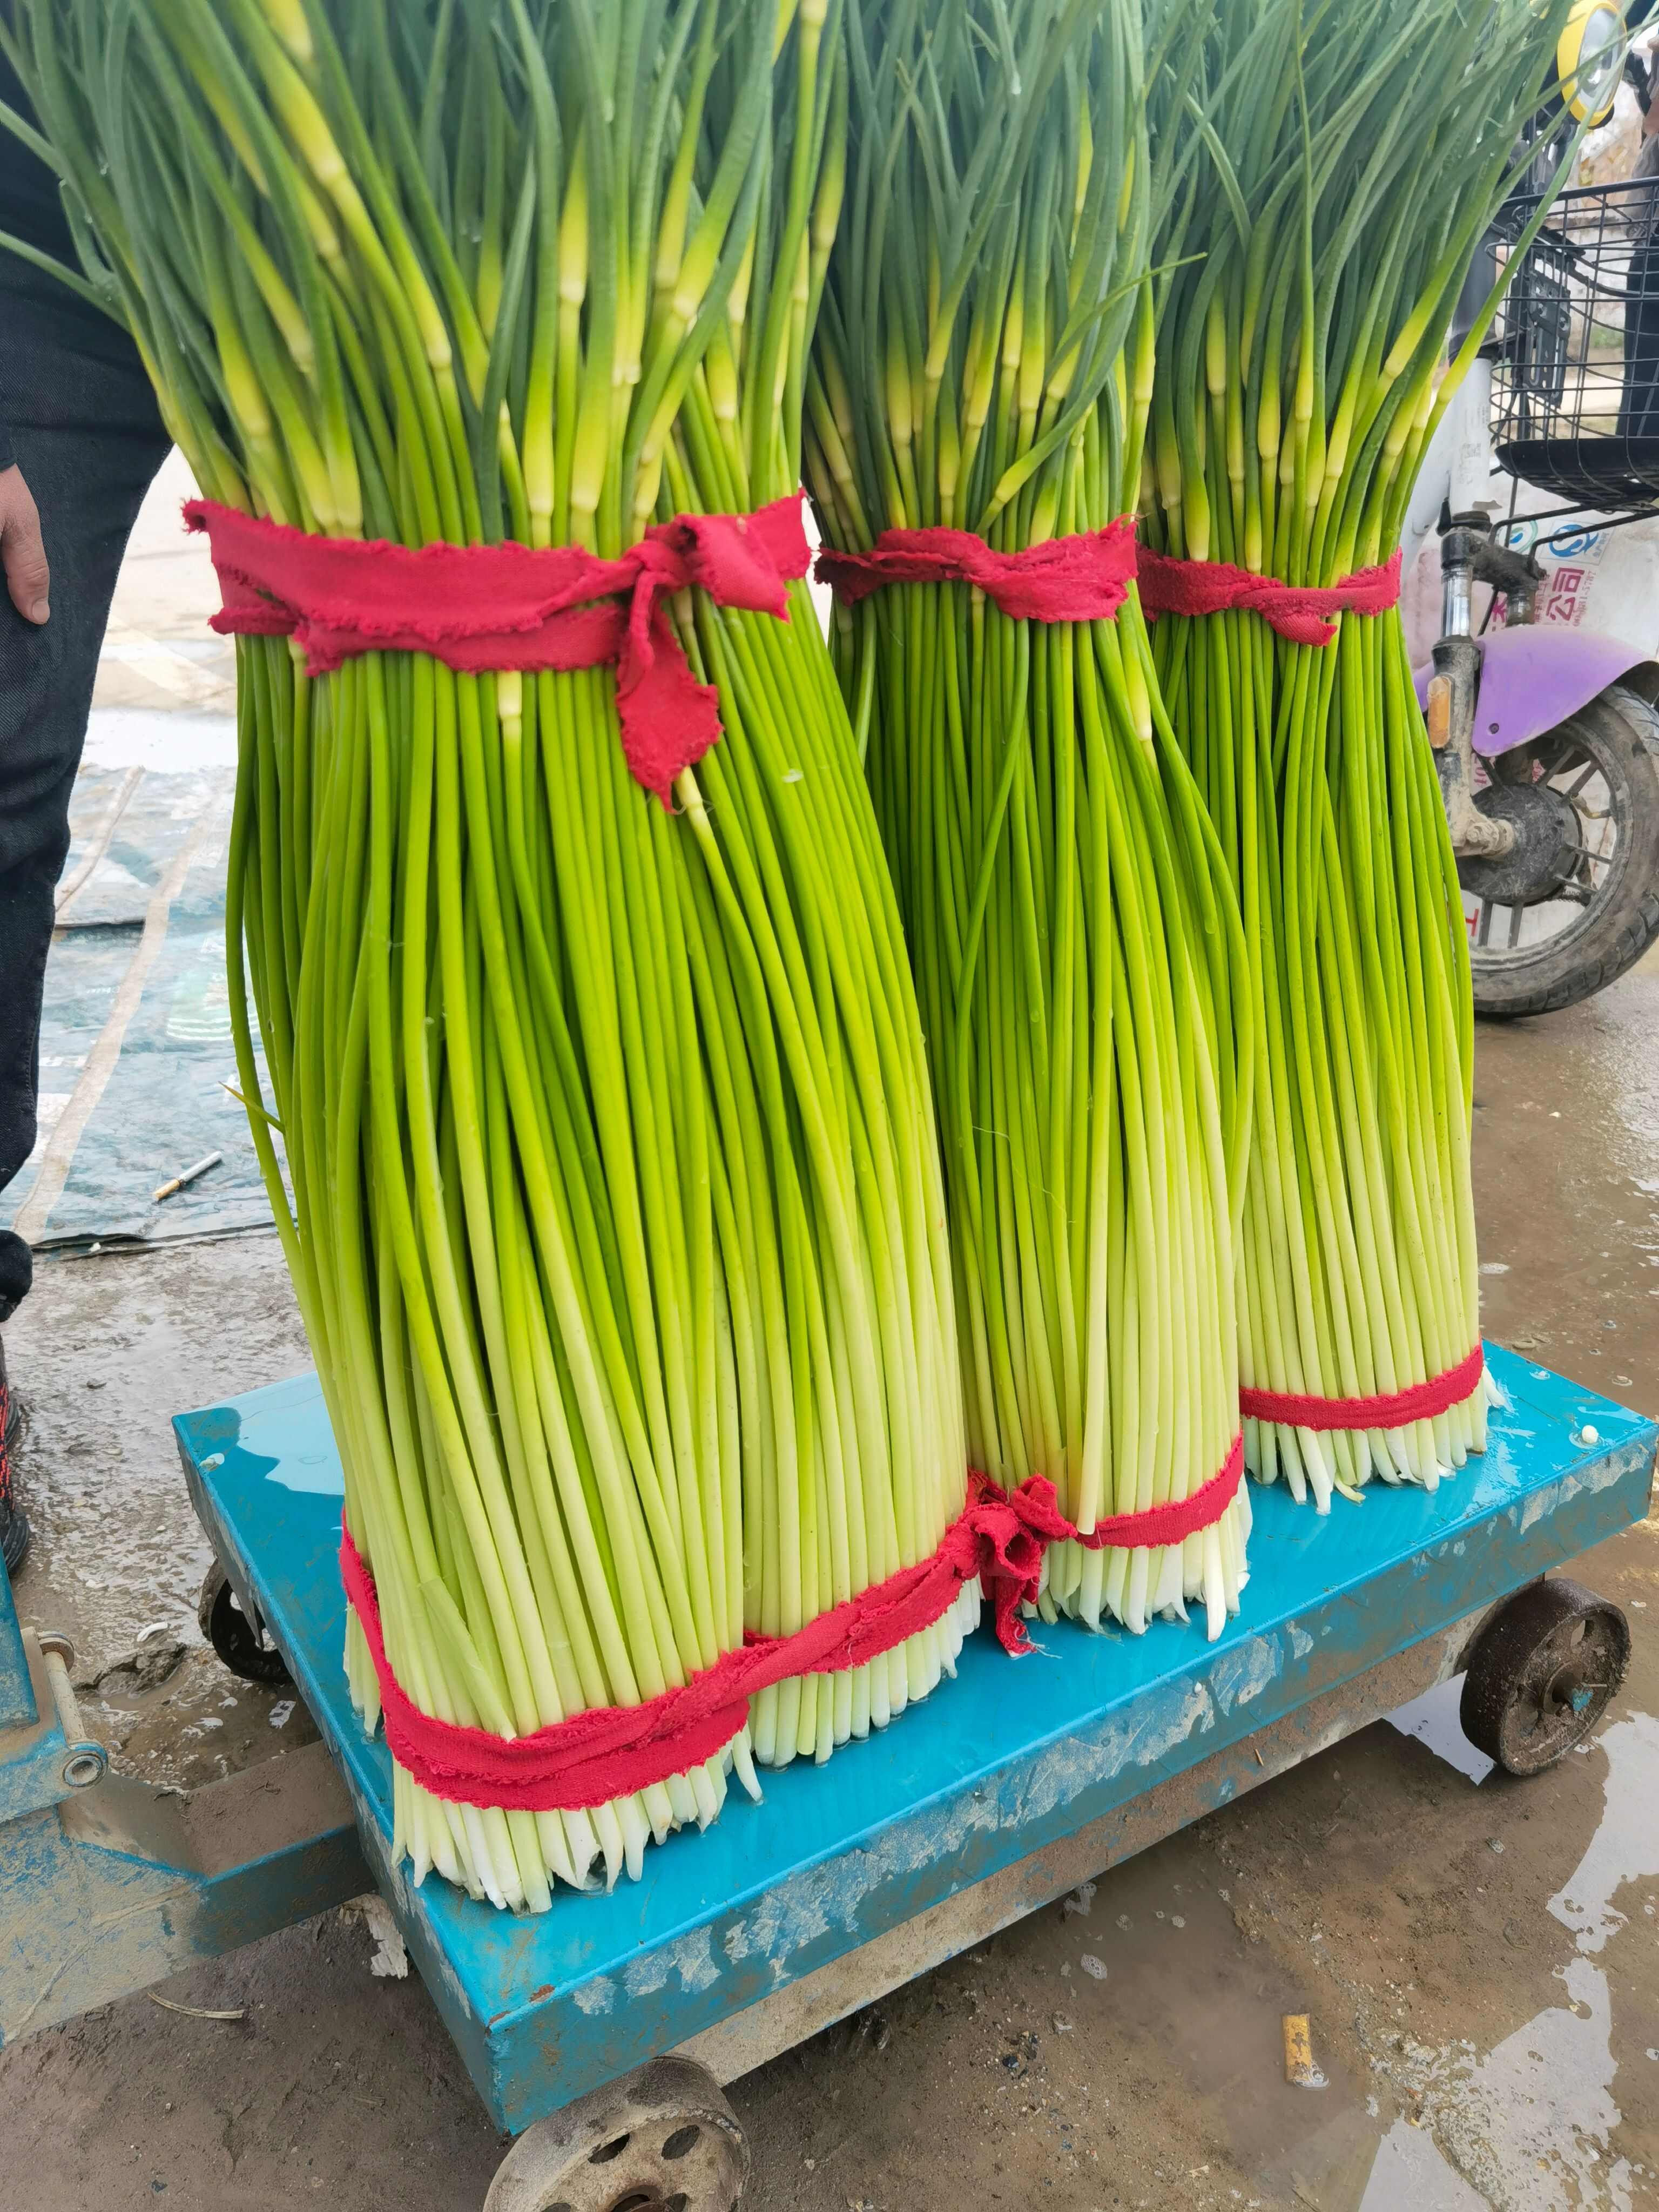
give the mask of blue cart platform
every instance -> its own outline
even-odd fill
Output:
[[[318,1383],[306,1376],[176,1419],[192,1498],[246,1615],[263,1621],[318,1723],[332,1765],[306,1780],[310,1802],[239,1856],[232,1837],[181,1869],[167,1840],[97,1805],[118,1777],[84,1788],[24,1783],[64,1771],[77,1717],[41,1701],[40,1651],[22,1644],[0,1576],[0,2042],[366,1887],[362,1862],[386,1898],[492,2118],[505,2130],[552,2130],[551,2148],[497,2178],[490,2209],[591,2201],[544,2176],[616,2122],[615,2083],[633,2077],[637,2110],[691,2112],[706,2141],[726,2126],[714,2088],[1458,1671],[1494,1607],[1647,1512],[1658,1430],[1627,1410],[1494,1346],[1489,1365],[1505,1403],[1493,1410],[1487,1451],[1433,1492],[1378,1486],[1322,1518],[1276,1486],[1252,1492],[1255,1522],[1242,1613],[1212,1644],[1199,1625],[1156,1623],[1144,1637],[1035,1625],[1038,1652],[1013,1662],[981,1632],[931,1699],[819,1770],[806,1762],[765,1777],[759,1806],[734,1791],[715,1827],[674,1835],[611,1894],[557,1893],[550,1912],[518,1918],[470,1900],[433,1875],[417,1890],[391,1857],[391,1775],[384,1742],[364,1735],[341,1673],[340,1471]],[[130,1908],[121,1939],[76,1947],[63,1919],[106,1910],[112,1892]],[[713,2206],[737,2170],[720,2140],[707,2201]],[[21,1653],[7,1735],[6,1639]],[[677,2074],[635,2075],[666,2053],[696,2063]],[[600,2098],[586,2133],[564,2117]],[[708,2081],[712,2101],[685,2100],[692,2080]]]

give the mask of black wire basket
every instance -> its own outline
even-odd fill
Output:
[[[1496,455],[1501,467],[1527,483],[1583,507],[1611,513],[1638,512],[1659,506],[1659,178],[1563,191],[1511,281],[1496,335],[1492,404]],[[1540,204],[1535,196],[1510,199],[1499,216],[1498,252],[1512,252]]]

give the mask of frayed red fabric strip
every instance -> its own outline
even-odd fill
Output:
[[[459,672],[572,671],[615,664],[623,746],[634,778],[667,805],[676,775],[701,758],[721,734],[716,690],[697,681],[660,603],[663,594],[696,586],[720,605],[788,618],[787,583],[805,575],[810,558],[799,494],[746,515],[686,515],[654,526],[620,558],[605,559],[580,549],[435,544],[418,548],[315,535],[199,499],[185,506],[186,527],[207,533],[224,604],[210,626],[221,634],[291,635],[305,653],[309,674],[325,675],[353,657],[375,650],[428,653]]]
[[[1435,1377],[1392,1394],[1351,1399],[1329,1398],[1253,1389],[1240,1389],[1241,1412],[1250,1418],[1320,1431],[1398,1427],[1443,1413],[1468,1398],[1479,1382],[1484,1369],[1483,1348],[1479,1343],[1460,1364]]]
[[[1094,1529],[1076,1538],[1087,1548],[1160,1547],[1183,1541],[1218,1519],[1238,1487],[1243,1470],[1243,1434],[1235,1437],[1226,1462],[1218,1474],[1188,1497],[1153,1507],[1139,1513],[1115,1516],[1097,1522]]]
[[[1010,555],[997,551],[973,532],[939,526],[884,532],[866,553],[824,549],[817,556],[816,574],[850,604],[892,582],[966,581],[980,588],[1012,617],[1055,623],[1115,618],[1132,581],[1138,581],[1142,606],[1149,620],[1166,613],[1194,617],[1238,608],[1256,612],[1289,641],[1320,647],[1334,640],[1338,613],[1380,614],[1400,601],[1401,554],[1327,586],[1293,586],[1224,562],[1183,560],[1135,546],[1133,519],[1124,516],[1102,531],[1054,539]]]
[[[866,1664],[940,1620],[966,1583],[977,1577],[993,1604],[998,1640],[1014,1656],[1031,1649],[1019,1608],[1037,1597],[1043,1552],[1050,1542],[1074,1538],[1090,1547],[1175,1543],[1218,1519],[1232,1499],[1242,1474],[1242,1440],[1236,1439],[1225,1468],[1188,1499],[1107,1521],[1084,1536],[1059,1512],[1054,1485],[1035,1476],[1010,1493],[978,1472],[970,1475],[969,1501],[930,1559],[900,1571],[785,1637],[753,1637],[684,1684],[634,1706],[589,1710],[513,1740],[424,1715],[398,1684],[386,1656],[374,1578],[343,1522],[339,1559],[346,1595],[362,1626],[376,1674],[387,1743],[398,1762],[428,1793],[449,1802],[533,1811],[592,1808],[643,1790],[703,1762],[732,1741],[746,1723],[750,1697],[787,1677],[839,1671]]]
[[[419,1711],[397,1682],[386,1656],[373,1580],[343,1524],[341,1564],[346,1590],[363,1626],[379,1680],[388,1744],[400,1764],[430,1793],[452,1801],[533,1810],[590,1808],[649,1787],[705,1760],[731,1741],[746,1723],[750,1698],[789,1675],[836,1671],[866,1663],[938,1621],[979,1566],[981,1514],[971,1502],[933,1554],[781,1638],[751,1638],[682,1685],[634,1706],[587,1710],[517,1740],[443,1722]]]
[[[1377,616],[1399,604],[1402,556],[1398,549],[1389,563],[1360,570],[1331,586],[1293,586],[1224,562],[1179,559],[1142,548],[1139,556],[1139,586],[1142,606],[1149,620],[1168,613],[1193,618],[1237,608],[1255,612],[1286,641],[1316,647],[1328,645],[1337,635],[1334,616],[1344,612]]]
[[[823,549],[817,558],[816,574],[847,602],[855,603],[884,586],[899,582],[965,581],[981,589],[1009,617],[1053,623],[1115,618],[1138,571],[1133,520],[1124,516],[1100,531],[1050,540],[1011,554],[997,551],[973,532],[939,526],[884,532],[867,553]]]

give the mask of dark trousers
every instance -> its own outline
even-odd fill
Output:
[[[149,384],[131,343],[114,325],[0,250],[0,419],[8,425],[17,462],[39,507],[51,576],[51,620],[42,628],[25,623],[0,588],[0,1190],[19,1173],[35,1143],[40,1018],[56,885],[69,848],[68,807],[86,731],[97,665],[120,561],[143,495],[169,447]],[[32,1255],[19,1237],[0,1231],[0,1320],[6,1318],[31,1282]]]
[[[1650,243],[1632,253],[1629,267],[1624,331],[1625,378],[1619,422],[1619,434],[1625,438],[1659,437],[1659,243]]]

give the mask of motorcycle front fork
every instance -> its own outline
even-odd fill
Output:
[[[1513,849],[1517,834],[1512,823],[1486,817],[1475,804],[1474,732],[1482,650],[1473,633],[1472,596],[1474,581],[1485,581],[1506,593],[1508,622],[1529,622],[1540,574],[1531,558],[1493,544],[1488,518],[1476,513],[1455,515],[1442,533],[1443,635],[1432,651],[1435,673],[1429,685],[1426,713],[1453,848],[1458,857],[1499,858]]]

